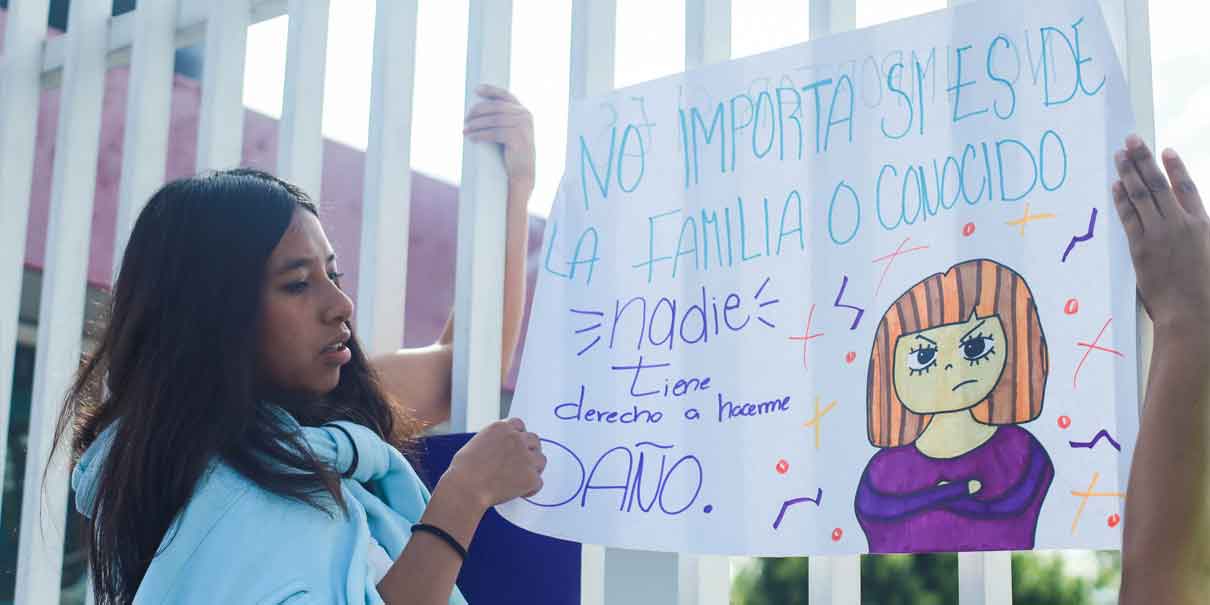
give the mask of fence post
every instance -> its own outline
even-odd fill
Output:
[[[828,605],[855,605],[861,603],[860,562],[860,555],[852,556],[814,556],[809,558],[809,587],[810,603]]]
[[[614,88],[616,23],[616,0],[573,0],[571,17],[569,94],[570,102],[605,93]],[[607,551],[603,546],[583,543],[581,551],[581,605],[604,605],[607,589],[606,571]],[[617,556],[616,552],[608,558]]]
[[[243,114],[242,94],[247,32],[251,17],[250,0],[213,0],[206,24],[205,52],[203,62],[202,94],[198,135],[196,166],[198,171],[233,168],[239,165],[242,158]]]
[[[1011,552],[987,552],[985,553],[959,553],[958,559],[959,567],[959,605],[1012,605],[1012,579]],[[955,7],[973,0],[947,0],[948,7]]]
[[[959,554],[959,605],[1012,605],[1012,583],[1011,552],[969,552]]]
[[[451,424],[454,431],[475,431],[499,417],[502,358],[503,286],[505,265],[507,180],[501,153],[496,144],[466,142],[463,148],[462,176],[459,190],[455,318],[453,398]],[[465,106],[466,112],[481,99],[474,91],[481,83],[507,87],[509,80],[512,1],[508,0],[470,0]]]
[[[32,188],[37,119],[41,92],[42,40],[45,36],[50,0],[27,0],[11,4],[8,9],[3,53],[0,57],[0,144],[4,157],[0,164],[0,283],[8,285],[0,291],[0,487],[5,484],[14,364],[18,334],[22,276],[24,265],[29,205]]]
[[[809,591],[811,604],[847,605],[861,603],[861,582],[860,555],[846,556],[814,556],[809,558]],[[856,27],[856,0],[809,0],[810,18],[809,24],[810,38],[814,40],[832,34],[851,30]]]
[[[282,114],[279,126],[277,168],[278,176],[293,182],[313,197],[315,202],[321,202],[321,182],[323,162],[322,116],[329,14],[329,0],[290,0],[288,7],[289,28]]]
[[[729,60],[731,56],[731,0],[686,0],[685,33],[685,67],[689,69],[712,63]],[[726,556],[699,556],[683,555],[679,557],[678,573],[679,605],[727,605],[730,601],[730,558]]]
[[[163,182],[165,177],[173,83],[173,69],[177,8],[174,2],[157,3],[145,2],[135,10],[130,72],[126,101],[122,167],[115,234],[112,275],[116,279],[128,239],[139,214],[149,198]]]
[[[37,342],[19,537],[15,599],[18,604],[54,603],[59,601],[68,489],[66,445],[52,452],[51,443],[61,403],[80,362],[91,227],[105,77],[107,40],[111,3],[107,0],[78,0],[70,6],[64,67],[57,126]]]
[[[1138,134],[1155,149],[1156,142],[1150,35],[1149,0],[1100,0],[1101,5],[1126,78]],[[1137,310],[1137,343],[1139,350],[1137,369],[1139,378],[1139,403],[1141,412],[1152,349],[1153,329],[1152,323],[1140,304]],[[1120,477],[1125,481],[1129,455],[1124,451]]]
[[[856,28],[856,6],[857,0],[809,0],[809,30],[811,39],[816,39],[833,34],[851,30]]]
[[[369,135],[365,167],[356,321],[360,338],[371,355],[397,350],[403,342],[407,262],[409,245],[411,185],[410,151],[415,61],[415,39],[418,9],[417,0],[378,0],[376,7]]]
[[[1120,63],[1124,71],[1134,113],[1136,132],[1154,149],[1158,149],[1156,138],[1152,73],[1149,10],[1149,0],[1100,0],[1101,4]],[[1138,348],[1137,366],[1139,411],[1142,412],[1153,346],[1154,325],[1140,303],[1136,308],[1136,344]],[[1127,484],[1133,449],[1124,445],[1119,457],[1118,476],[1122,486]],[[1110,144],[1122,145],[1121,141]]]

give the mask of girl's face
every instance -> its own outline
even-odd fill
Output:
[[[1006,343],[1003,327],[998,315],[978,319],[973,313],[968,321],[944,325],[900,336],[895,344],[893,379],[896,395],[909,410],[918,414],[932,414],[959,411],[975,406],[987,397],[998,382],[1005,364]]]
[[[318,220],[312,213],[300,208],[295,210],[291,223],[269,258],[262,292],[258,341],[259,377],[276,389],[319,396],[328,393],[338,385],[341,365],[350,362],[351,353],[345,346],[350,334],[347,324],[352,318],[353,302],[340,288],[335,256]]]

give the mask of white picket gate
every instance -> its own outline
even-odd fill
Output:
[[[47,37],[48,0],[10,0],[0,74],[0,453],[0,480],[3,484],[20,289],[33,170],[36,116],[43,87],[62,86],[40,314],[19,543],[16,602],[22,604],[58,603],[67,498],[66,469],[61,456],[52,466],[45,493],[40,488],[56,411],[79,359],[104,75],[108,66],[131,63],[115,263],[141,206],[164,179],[173,49],[207,39],[199,136],[197,169],[233,167],[240,161],[243,112],[241,99],[247,26],[288,12],[290,23],[278,172],[310,191],[318,191],[322,148],[320,128],[329,0],[140,0],[135,11],[111,18],[111,0],[73,0],[67,35]],[[418,0],[377,0],[370,119],[361,240],[359,328],[371,353],[397,348],[402,330],[406,238],[409,218],[411,121]],[[475,430],[498,416],[502,307],[482,301],[501,301],[505,234],[503,165],[497,152],[484,145],[466,145],[463,156],[458,237],[453,429]],[[693,557],[585,546],[582,569],[583,604],[721,604],[729,601],[730,567],[726,557]],[[570,97],[576,99],[613,89],[616,0],[572,0]],[[1154,139],[1147,0],[1101,0],[1127,76],[1141,134]],[[508,86],[512,0],[470,0],[466,104],[479,82]],[[760,10],[760,3],[725,0],[685,0],[686,67],[729,59],[732,9]],[[1012,602],[1010,556],[1000,553],[961,555],[958,581],[961,605],[1007,605]],[[816,557],[810,561],[812,603],[860,603],[859,557]],[[801,0],[812,38],[855,28],[858,0]],[[1140,376],[1149,357],[1150,332],[1140,312]]]

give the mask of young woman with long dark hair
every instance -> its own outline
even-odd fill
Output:
[[[291,184],[259,171],[240,169],[200,175],[169,183],[153,196],[139,216],[126,248],[100,343],[79,372],[60,416],[55,442],[71,440],[76,508],[86,516],[93,586],[97,603],[463,603],[453,583],[474,530],[487,507],[539,490],[545,461],[537,438],[517,419],[495,422],[468,441],[430,495],[403,455],[425,424],[448,416],[452,329],[432,346],[368,359],[355,336],[352,301],[341,288],[337,261],[309,197]],[[534,178],[532,119],[508,92],[486,86],[464,125],[467,138],[501,145],[509,175],[504,347],[506,367],[519,333],[525,278],[526,206]]]

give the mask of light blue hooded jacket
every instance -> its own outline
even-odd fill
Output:
[[[340,471],[352,466],[356,446],[358,462],[352,477],[341,480],[341,490],[350,514],[342,515],[337,508],[334,517],[311,506],[270,493],[221,462],[213,462],[199,481],[189,502],[171,525],[134,598],[135,605],[238,603],[262,605],[327,603],[354,604],[383,604],[366,561],[370,536],[395,560],[411,537],[410,526],[419,520],[430,497],[427,489],[405,458],[368,428],[349,422],[335,422],[349,433],[330,427],[302,427],[280,407],[274,410],[283,421],[299,428],[316,456]],[[91,515],[102,465],[117,427],[112,425],[102,432],[81,458],[71,475],[76,507],[82,514]],[[467,603],[455,586],[449,604]]]

